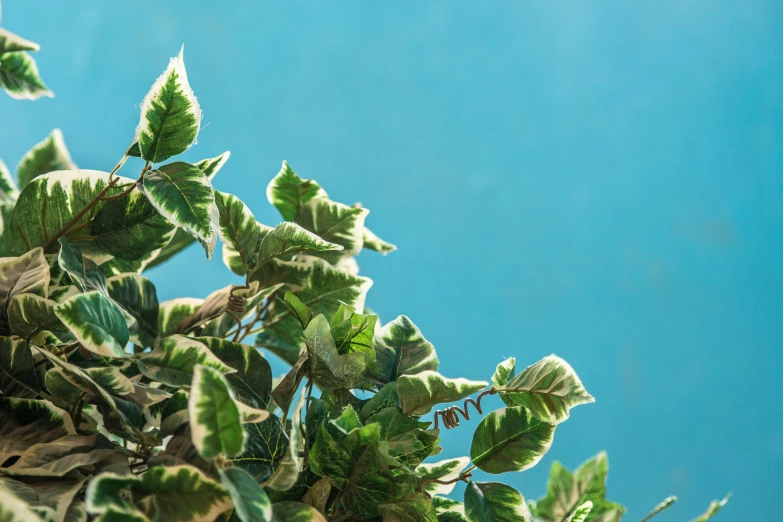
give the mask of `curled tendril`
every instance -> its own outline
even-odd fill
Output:
[[[226,312],[237,322],[237,331],[234,337],[234,342],[237,342],[238,340],[242,325],[241,322],[246,311],[247,303],[247,298],[235,294],[234,291],[250,288],[247,286],[234,286],[230,291],[226,307]]]
[[[469,404],[472,404],[480,415],[483,414],[481,403],[482,398],[488,395],[493,395],[497,393],[496,388],[493,387],[480,393],[476,400],[469,398],[465,400],[462,408],[456,405],[445,409],[436,411],[434,415],[434,429],[438,429],[439,424],[438,419],[441,418],[443,425],[446,429],[451,429],[460,426],[459,414],[466,420],[470,420],[470,415]]]

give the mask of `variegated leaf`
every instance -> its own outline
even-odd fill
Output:
[[[86,170],[73,170],[52,172],[37,177],[27,184],[21,192],[11,218],[11,230],[8,247],[11,253],[18,255],[38,246],[43,246],[52,251],[51,247],[57,245],[56,239],[63,236],[67,225],[69,231],[65,237],[82,234],[92,214],[88,212],[72,222],[79,214],[107,185],[108,173]],[[116,194],[123,189],[112,188],[107,191],[106,195]],[[118,184],[131,183],[129,179],[120,177]],[[95,205],[94,210],[99,211],[103,202]]]
[[[215,175],[219,172],[229,159],[231,154],[229,150],[216,157],[202,160],[194,164],[197,167],[207,176],[210,181],[214,178]]]
[[[489,385],[484,381],[472,381],[462,378],[451,379],[443,376],[437,372],[429,370],[412,375],[402,375],[397,381],[397,391],[399,395],[402,409],[404,415],[423,415],[427,413],[437,404],[455,402],[481,390]]]
[[[574,510],[573,514],[568,517],[564,522],[585,522],[590,514],[592,510],[593,506],[592,502],[588,500],[581,504]]]
[[[548,423],[557,424],[567,419],[571,408],[580,404],[595,402],[594,398],[587,392],[573,368],[564,360],[554,355],[550,355],[526,369],[511,379],[504,385],[496,388],[499,394],[505,399],[510,399],[514,404],[523,406],[529,410],[538,418]]]
[[[312,199],[301,206],[296,217],[296,222],[304,228],[317,235],[325,241],[341,245],[345,249],[340,253],[345,256],[352,256],[357,254],[361,251],[363,244],[364,222],[369,210],[359,207],[349,206],[326,199]]]
[[[385,325],[374,337],[373,344],[376,354],[376,361],[368,365],[367,377],[381,385],[395,380],[404,375],[411,375],[430,370],[435,372],[438,368],[439,362],[433,345],[425,339],[416,325],[407,316],[400,316]]]
[[[42,520],[30,506],[28,503],[22,500],[4,487],[0,487],[0,519],[4,522],[42,522]]]
[[[106,201],[96,215],[91,225],[90,232],[97,247],[108,254],[122,259],[134,261],[147,257],[151,253],[164,247],[174,234],[174,228],[156,209],[144,194],[136,189],[122,198]]]
[[[171,386],[183,386],[190,385],[193,378],[194,368],[199,364],[216,370],[222,374],[231,373],[235,371],[210,352],[204,344],[180,335],[174,335],[160,339],[153,351],[143,355],[137,359],[137,364],[141,372],[151,379],[156,380]]]
[[[194,166],[183,162],[174,162],[146,172],[143,178],[143,186],[148,197],[158,212],[170,222],[184,230],[200,241],[210,259],[218,234],[218,214],[213,190],[208,179],[201,170]]]
[[[135,319],[135,326],[130,334],[130,340],[138,346],[147,347],[152,345],[157,337],[158,331],[158,324],[159,306],[154,285],[147,279],[137,274],[121,274],[109,278],[107,282],[109,296]]]
[[[49,136],[37,144],[22,157],[17,168],[17,176],[20,189],[24,188],[33,179],[41,175],[56,171],[74,170],[78,168],[74,163],[64,141],[61,129],[54,129]]]
[[[258,248],[261,238],[259,226],[249,208],[238,198],[231,194],[215,191],[215,200],[219,215],[219,229],[221,240],[223,244],[223,260],[227,267],[238,275],[245,275],[250,267],[254,267],[257,262]]]
[[[59,239],[60,249],[58,255],[58,261],[59,267],[69,275],[72,281],[80,287],[82,291],[87,292],[92,290],[96,290],[108,295],[106,276],[96,263],[90,259],[85,257],[79,247],[74,245],[69,244],[67,239],[63,237]]]
[[[297,502],[286,501],[277,503],[272,506],[273,512],[272,522],[326,522],[326,519],[317,511],[308,505]]]
[[[304,406],[306,389],[303,388],[296,406],[291,416],[291,423],[288,449],[285,455],[270,478],[266,481],[264,486],[276,491],[287,491],[296,484],[297,480],[302,469],[302,459],[300,456],[300,448],[302,441],[302,411]]]
[[[7,335],[11,332],[8,320],[8,307],[13,296],[24,293],[30,293],[47,298],[50,279],[50,270],[42,249],[36,248],[20,256],[14,257],[0,258],[0,335]]]
[[[23,38],[5,29],[0,28],[0,55],[7,52],[24,51],[39,51],[40,46],[36,43]]]
[[[531,514],[523,496],[513,488],[505,484],[494,482],[471,482],[467,485],[464,496],[464,507],[469,522],[531,522]]]
[[[245,437],[240,411],[232,390],[220,372],[205,366],[197,365],[194,372],[188,407],[192,440],[194,445],[202,457],[209,460],[221,455],[229,457],[237,457],[244,451]]]
[[[27,52],[20,51],[0,53],[0,85],[12,98],[20,100],[35,100],[41,97],[53,97],[53,93],[48,89],[41,79],[36,62]]]
[[[363,232],[363,248],[381,253],[384,256],[391,252],[395,251],[397,249],[396,245],[386,242],[373,233],[368,227],[364,227]]]
[[[161,337],[165,337],[179,332],[179,326],[180,322],[195,313],[204,301],[203,299],[195,298],[178,298],[166,301],[159,304],[158,322],[158,332]]]
[[[285,222],[280,224],[266,234],[260,242],[258,255],[257,266],[263,265],[274,258],[306,252],[322,252],[342,250],[342,246],[327,241],[294,223]]]
[[[510,357],[497,365],[496,369],[491,379],[492,384],[496,389],[501,388],[507,385],[508,381],[515,377],[516,365],[516,360],[514,357]],[[499,396],[507,406],[511,407],[517,405],[507,394],[501,393]]]
[[[550,448],[556,426],[539,420],[523,407],[497,409],[485,417],[474,432],[470,453],[473,463],[483,471],[495,474],[513,471],[522,471],[534,466]]]
[[[288,163],[284,161],[281,169],[268,185],[267,190],[267,198],[280,212],[285,221],[294,221],[302,205],[313,199],[328,199],[328,195],[315,181],[301,178],[291,169]]]
[[[69,331],[55,313],[56,302],[30,293],[16,294],[12,299],[8,311],[10,329],[13,334],[32,341],[39,333],[50,332],[60,339],[70,338]]]
[[[250,522],[272,522],[272,505],[265,491],[257,482],[254,477],[242,468],[234,466],[220,471],[221,481],[229,493],[233,502],[235,511],[241,521]]]
[[[31,349],[28,343],[24,339],[0,336],[0,391],[4,396],[24,398],[34,398],[38,396],[40,390],[40,386]]]
[[[422,475],[420,480],[435,479],[444,482],[448,482],[458,478],[462,471],[467,467],[470,462],[470,457],[460,457],[433,463],[422,464],[415,470]],[[450,494],[457,483],[446,484],[442,484],[435,482],[430,482],[425,485],[424,490],[431,495],[446,495]]]
[[[18,196],[19,190],[6,164],[0,158],[0,203],[13,205],[13,204]]]
[[[178,56],[171,59],[167,69],[155,82],[141,103],[141,119],[136,131],[136,138],[142,158],[152,163],[159,163],[188,149],[195,141],[199,130],[202,114],[195,96],[189,84],[184,64],[184,45]]]
[[[131,356],[124,350],[129,340],[129,333],[125,318],[120,308],[104,294],[98,291],[92,291],[83,294],[79,294],[58,305],[55,309],[56,315],[86,349],[103,356],[117,358],[125,358]]]

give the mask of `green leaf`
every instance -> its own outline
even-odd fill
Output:
[[[726,505],[730,498],[732,494],[729,494],[721,500],[713,500],[707,509],[703,514],[696,518],[690,522],[705,522],[710,519],[719,512],[722,507]]]
[[[216,157],[202,160],[194,164],[197,167],[207,176],[210,182],[214,177],[222,168],[229,159],[231,154],[229,150]]]
[[[408,415],[423,415],[427,413],[437,404],[455,402],[483,389],[489,385],[484,381],[472,381],[462,378],[451,379],[443,376],[437,372],[428,370],[412,375],[401,375],[397,381],[397,391],[399,395],[403,414]]]
[[[389,253],[394,251],[398,248],[396,246],[383,240],[377,236],[368,228],[364,226],[363,233],[363,248],[381,253],[385,256]]]
[[[286,292],[284,299],[285,304],[288,306],[293,315],[297,318],[303,329],[307,327],[312,318],[312,311],[294,294],[290,292]]]
[[[575,509],[572,515],[567,518],[565,522],[584,522],[590,514],[594,505],[590,500],[586,501]]]
[[[227,267],[238,275],[245,275],[250,267],[254,267],[257,262],[258,249],[261,239],[261,235],[258,224],[249,208],[236,196],[215,190],[215,201],[219,215],[219,227],[220,237],[223,244],[223,260]]]
[[[272,522],[272,505],[264,490],[249,473],[239,467],[231,467],[220,471],[221,481],[229,493],[234,504],[235,512],[243,522]]]
[[[58,256],[58,264],[84,292],[95,290],[108,295],[106,277],[103,271],[91,260],[84,257],[79,247],[69,244],[67,239],[63,237],[59,239],[60,248]]]
[[[13,204],[18,196],[19,191],[8,168],[4,162],[0,158],[0,202]]]
[[[107,282],[109,295],[113,301],[120,305],[124,310],[134,318],[136,322],[134,330],[130,336],[130,340],[138,346],[147,347],[152,345],[157,338],[159,306],[154,285],[147,279],[137,274],[121,274],[109,278]]]
[[[142,158],[152,163],[159,163],[188,149],[195,141],[198,133],[202,115],[198,102],[189,84],[183,58],[184,45],[178,56],[171,59],[167,69],[155,82],[141,103],[141,118],[136,133],[136,138]]]
[[[50,332],[58,337],[69,337],[69,331],[62,323],[55,313],[56,302],[33,294],[25,293],[16,295],[12,298],[8,311],[11,333],[32,341],[37,334],[44,332]]]
[[[199,364],[216,370],[222,374],[231,373],[235,371],[224,363],[217,357],[202,343],[180,335],[173,335],[161,339],[153,351],[138,358],[137,363],[140,371],[149,378],[171,386],[183,386],[190,385],[194,375],[194,368]]]
[[[208,179],[201,170],[194,166],[183,162],[174,162],[146,172],[143,177],[144,190],[153,205],[168,221],[181,228],[199,240],[210,259],[217,237],[218,223],[218,213],[215,203],[214,192]]]
[[[184,250],[196,241],[194,237],[181,228],[175,228],[174,232],[157,255],[148,263],[147,268],[151,268],[163,263],[177,254]]]
[[[7,335],[11,332],[8,320],[8,310],[12,298],[16,295],[24,293],[30,293],[47,298],[50,279],[50,271],[42,249],[36,248],[19,257],[0,258],[0,335]]]
[[[273,415],[262,422],[245,425],[247,439],[245,452],[239,457],[231,460],[234,464],[246,469],[260,484],[270,478],[288,450],[289,442],[280,419]]]
[[[104,202],[97,203],[90,212],[83,214],[71,224],[72,220],[106,187],[108,173],[86,170],[74,170],[70,171],[58,171],[39,176],[25,186],[19,196],[11,218],[8,248],[12,254],[18,255],[38,246],[46,246],[47,250],[57,242],[51,239],[61,237],[67,225],[69,231],[66,236],[83,235],[89,221],[100,209]],[[114,187],[105,192],[107,196],[119,193],[122,189]],[[119,177],[118,184],[130,183],[130,179]]]
[[[297,502],[286,501],[274,504],[272,508],[273,513],[272,522],[326,522],[326,519],[316,510],[310,506]]]
[[[7,52],[24,51],[37,51],[41,48],[37,43],[27,40],[5,29],[0,28],[0,55]]]
[[[302,469],[302,459],[300,456],[300,446],[302,446],[302,410],[304,405],[306,389],[302,389],[298,402],[291,416],[291,424],[288,449],[272,475],[264,484],[264,486],[276,491],[286,491],[293,487],[297,480]]]
[[[523,496],[513,488],[505,484],[494,482],[476,482],[470,481],[466,488],[464,498],[465,511],[469,522],[531,522],[531,514]]]
[[[401,375],[413,375],[426,371],[434,371],[438,369],[439,362],[433,345],[424,338],[421,332],[407,316],[401,316],[386,324],[374,338],[373,343],[376,354],[376,361],[368,366],[367,377],[376,382],[382,384],[397,380]]]
[[[90,482],[86,494],[88,511],[94,514],[103,513],[113,508],[123,511],[139,503],[142,498],[150,496],[156,515],[153,521],[180,522],[190,522],[196,520],[213,520],[221,513],[231,508],[230,497],[221,484],[208,477],[196,468],[189,466],[176,466],[166,467],[158,466],[151,469],[138,478],[110,473],[100,474]],[[133,498],[137,502],[130,503],[122,498],[122,492],[127,490],[131,492]]]
[[[239,408],[234,399],[233,392],[226,381],[219,372],[207,367],[199,365],[195,367],[189,402],[190,425],[193,443],[203,458],[212,459],[220,455],[235,457],[241,455],[244,449],[245,435],[242,425]]]
[[[156,209],[142,192],[135,190],[124,197],[106,201],[97,213],[91,225],[90,233],[94,238],[95,245],[104,252],[115,257],[132,261],[144,259],[157,250],[164,248],[173,235],[174,228]]]
[[[62,131],[58,129],[54,129],[49,136],[37,144],[23,156],[17,168],[17,175],[20,189],[24,188],[33,179],[41,175],[56,171],[74,170],[78,168],[74,163],[64,141]]]
[[[512,471],[521,471],[533,467],[550,448],[556,426],[538,420],[528,411],[521,407],[498,409],[483,419],[474,433],[470,453],[473,463],[483,471],[494,474]]]
[[[280,212],[285,221],[294,221],[302,205],[313,199],[327,199],[328,195],[315,181],[301,178],[289,167],[288,163],[284,161],[281,169],[268,185],[267,190],[267,198]]]
[[[423,494],[418,494],[410,495],[393,502],[380,504],[379,509],[381,513],[383,522],[438,522],[437,512],[429,499]]]
[[[126,358],[131,355],[124,350],[129,340],[129,333],[124,315],[118,306],[100,291],[92,291],[83,294],[79,294],[58,305],[55,309],[55,314],[85,348],[99,355],[116,358]]]
[[[322,313],[312,319],[304,332],[304,336],[311,367],[309,375],[320,388],[326,390],[330,389],[353,388],[360,384],[365,365],[364,356],[359,353],[352,353],[345,355],[340,355],[337,350],[329,328],[329,324]]]
[[[515,375],[516,360],[513,356],[498,364],[491,380],[492,384],[496,389],[504,387]],[[516,403],[510,398],[508,394],[502,393],[499,396],[507,406],[511,407],[516,406]]]
[[[626,510],[621,506],[605,500],[606,492],[606,480],[608,472],[608,461],[605,453],[602,452],[585,462],[572,474],[558,462],[553,463],[548,482],[546,496],[536,502],[533,508],[533,514],[539,519],[551,522],[566,520],[570,516],[575,513],[578,507],[588,501],[592,502],[593,506],[587,520],[602,522],[618,522]]]
[[[295,223],[283,222],[267,233],[259,245],[258,262],[251,273],[250,278],[257,268],[275,258],[305,252],[322,252],[342,250],[341,246],[324,240],[320,237],[308,231]]]
[[[4,522],[41,522],[42,519],[36,514],[28,504],[3,487],[0,487],[0,519]]]
[[[654,507],[640,522],[646,522],[648,521],[661,512],[670,507],[677,501],[677,496],[669,496],[661,502]]]
[[[564,360],[554,355],[550,355],[526,369],[511,379],[504,386],[496,387],[501,396],[511,400],[517,405],[523,406],[532,412],[534,416],[548,423],[557,424],[567,419],[571,408],[580,404],[595,402],[594,398],[586,391],[579,378],[571,366]]]
[[[223,339],[214,337],[197,337],[196,340],[203,343],[219,360],[236,371],[225,376],[231,385],[238,400],[254,408],[264,408],[268,405],[271,394],[272,379],[271,368],[268,361],[257,351],[248,346]]]
[[[344,248],[343,255],[348,256],[356,255],[362,250],[363,241],[364,222],[369,210],[359,207],[349,206],[326,199],[312,199],[302,205],[296,216],[296,223],[328,242],[340,245]]]
[[[53,93],[48,89],[42,81],[35,60],[27,52],[17,51],[0,54],[0,85],[8,95],[17,100],[35,100],[41,97],[53,97]]]
[[[292,366],[288,373],[280,379],[273,391],[272,396],[275,402],[283,411],[287,411],[302,380],[307,371],[309,366],[305,366],[309,359],[308,355],[305,351]]]
[[[467,467],[470,462],[470,458],[466,457],[460,457],[427,464],[422,464],[416,468],[416,472],[422,474],[421,480],[432,479],[436,479],[442,482],[447,482],[458,478],[462,471]],[[424,490],[431,495],[449,495],[457,483],[447,484],[441,484],[434,482],[430,482],[425,485]]]
[[[332,335],[339,353],[343,354],[357,352],[363,354],[366,363],[370,364],[375,361],[376,353],[373,347],[373,338],[378,319],[377,315],[369,315],[356,313],[349,307],[342,304],[330,321]]]
[[[342,433],[347,434],[355,429],[359,429],[363,426],[352,406],[349,404],[345,409],[340,417],[329,422],[334,426],[337,427]]]
[[[40,384],[35,369],[34,361],[30,347],[23,339],[0,336],[0,392],[5,396],[25,398],[35,398],[40,390]]]
[[[165,337],[180,332],[178,325],[185,319],[194,314],[203,303],[204,299],[192,298],[177,298],[171,300],[165,301],[159,305],[158,323],[158,332],[161,337]]]

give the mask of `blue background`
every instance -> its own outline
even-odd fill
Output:
[[[6,0],[2,25],[43,45],[35,58],[57,98],[31,103],[0,96],[0,154],[10,166],[54,127],[61,127],[77,165],[109,171],[133,138],[141,98],[184,41],[190,79],[209,123],[185,158],[195,160],[232,150],[232,159],[215,181],[216,187],[242,196],[261,221],[274,225],[280,217],[265,201],[264,188],[285,158],[303,176],[318,179],[334,199],[371,208],[368,225],[400,249],[386,258],[370,253],[361,255],[362,273],[376,280],[367,303],[386,320],[408,314],[438,348],[444,375],[487,379],[502,357],[515,355],[523,366],[554,352],[570,361],[598,402],[575,409],[570,420],[558,428],[554,445],[537,468],[507,478],[530,499],[543,494],[549,466],[555,458],[572,467],[604,448],[610,455],[609,498],[629,505],[628,521],[636,520],[663,497],[676,492],[681,502],[658,520],[687,521],[729,490],[735,495],[718,520],[779,520],[783,484],[783,354],[783,2],[713,0],[509,2],[133,2]],[[196,246],[165,267],[149,272],[162,298],[202,296],[235,280],[217,257],[210,264]],[[475,421],[444,436],[445,457],[467,453]]]

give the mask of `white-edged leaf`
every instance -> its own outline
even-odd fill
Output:
[[[469,522],[531,522],[531,516],[530,511],[522,495],[512,487],[498,482],[476,482],[470,481],[467,486],[464,495],[464,508]]]
[[[138,346],[147,347],[152,345],[157,337],[158,331],[158,324],[159,306],[155,288],[151,281],[138,274],[120,274],[107,279],[107,286],[109,295],[113,301],[121,306],[135,321],[134,327],[130,333],[130,340]]]
[[[276,503],[272,506],[273,510],[272,522],[327,522],[322,514],[310,506],[297,502],[286,501]]]
[[[277,175],[270,181],[266,192],[268,201],[278,209],[285,221],[294,221],[301,206],[313,199],[328,199],[328,195],[315,181],[301,178],[291,169],[287,162],[283,161],[281,169]]]
[[[67,239],[63,237],[59,239],[60,249],[58,255],[58,266],[70,276],[72,281],[76,284],[85,292],[95,290],[108,295],[106,277],[105,273],[98,266],[95,262],[90,259],[85,257],[79,247],[74,245],[69,244]]]
[[[197,365],[194,372],[188,407],[193,444],[204,459],[212,459],[221,454],[230,458],[240,456],[244,452],[245,436],[239,406],[235,400],[233,392],[221,373],[208,367]]]
[[[462,378],[451,379],[443,376],[435,371],[429,370],[412,375],[401,375],[397,381],[397,391],[399,395],[402,409],[404,415],[423,415],[429,412],[435,405],[439,404],[455,402],[481,390],[489,385],[484,381],[473,381]]]
[[[49,136],[37,144],[23,156],[18,165],[17,170],[18,186],[22,189],[35,178],[41,175],[56,171],[74,170],[78,168],[74,163],[64,141],[62,130],[55,128]]]
[[[159,163],[188,149],[195,141],[199,130],[202,114],[197,100],[189,84],[184,64],[184,45],[178,56],[171,59],[166,70],[155,82],[141,104],[141,119],[136,131],[136,138],[142,158],[153,163]]]
[[[31,293],[22,293],[13,296],[8,311],[10,329],[13,334],[29,340],[33,341],[38,334],[44,332],[50,332],[59,338],[68,337],[68,330],[62,323],[55,313],[56,302]]]
[[[219,217],[219,231],[221,240],[223,244],[223,260],[227,267],[238,275],[245,275],[250,267],[254,267],[257,262],[258,249],[261,238],[259,226],[249,208],[238,198],[231,194],[215,191],[215,202],[217,206]]]
[[[129,340],[129,333],[125,317],[119,307],[105,295],[98,291],[92,291],[77,295],[58,305],[55,309],[55,313],[76,338],[86,349],[103,356],[115,358],[126,358],[131,356],[124,350]]]
[[[396,245],[386,242],[373,233],[370,229],[365,226],[363,230],[363,248],[381,253],[384,256],[391,252],[395,251],[397,249]]]
[[[732,494],[728,494],[721,500],[713,500],[710,504],[705,512],[701,515],[690,522],[705,522],[710,519],[722,509],[728,502]]]
[[[37,43],[30,41],[15,34],[3,28],[0,28],[0,54],[17,51],[37,51],[41,48]]]
[[[205,300],[198,298],[176,298],[160,303],[158,317],[158,332],[161,337],[165,337],[179,332],[179,325],[181,321],[195,313]]]
[[[296,217],[296,222],[304,228],[317,235],[325,241],[341,245],[345,249],[341,254],[345,256],[352,256],[358,254],[363,246],[364,221],[370,210],[364,208],[346,205],[326,199],[312,199],[301,206]]]
[[[294,223],[288,222],[283,222],[267,233],[260,242],[257,265],[260,266],[277,257],[306,252],[322,252],[343,250],[343,246],[323,240],[320,236],[314,234]]]
[[[216,370],[222,374],[231,373],[236,371],[226,365],[218,358],[202,343],[180,335],[173,335],[160,339],[153,351],[143,355],[137,359],[137,364],[141,372],[149,378],[171,386],[183,386],[190,385],[193,378],[194,368],[199,364]]]
[[[6,164],[0,158],[0,203],[7,204],[13,204],[18,196],[19,190]],[[2,215],[0,215],[0,221],[2,221]],[[1,226],[4,223],[0,223]]]
[[[194,164],[197,167],[207,176],[210,182],[214,177],[222,168],[229,159],[231,154],[229,150],[216,157],[202,160]]]
[[[497,388],[498,393],[503,397],[511,400],[517,405],[523,406],[532,412],[538,418],[548,423],[557,424],[567,419],[571,408],[577,405],[594,402],[594,398],[587,392],[573,368],[564,360],[553,354],[530,366],[511,379],[504,385]]]
[[[84,234],[84,230],[93,214],[88,212],[69,225],[84,207],[89,204],[106,186],[109,173],[87,170],[72,170],[70,171],[56,171],[36,177],[22,190],[12,213],[8,248],[11,253],[18,255],[38,246],[57,245],[55,238],[61,237],[63,231],[68,224],[71,230],[66,236]],[[105,194],[110,195],[119,193],[122,189],[111,188]],[[130,183],[130,179],[119,177],[118,185]],[[103,201],[93,207],[96,212],[100,210]]]
[[[181,228],[200,241],[210,259],[218,234],[218,214],[213,190],[208,179],[201,170],[194,166],[183,162],[174,162],[146,172],[143,178],[144,191],[154,206],[168,221]]]
[[[396,380],[403,375],[412,375],[429,370],[434,371],[438,370],[439,361],[433,345],[425,339],[422,333],[414,323],[406,316],[402,315],[382,327],[373,338],[373,344],[376,354],[375,362],[368,365],[368,377],[373,381],[383,384]]]
[[[54,97],[52,93],[41,80],[37,65],[33,57],[24,51],[0,53],[0,85],[11,98],[22,100],[36,100],[42,97]]]
[[[42,519],[35,513],[28,503],[25,502],[5,488],[0,485],[0,519],[4,522],[42,522]]]
[[[422,464],[416,468],[416,472],[423,474],[421,479],[436,479],[442,482],[448,482],[457,478],[470,462],[470,457],[458,457],[437,462]],[[449,484],[442,484],[435,482],[430,482],[425,485],[424,490],[431,495],[449,495],[454,488],[457,482]]]
[[[272,522],[272,504],[263,488],[259,485],[255,478],[242,468],[234,466],[220,471],[221,481],[231,496],[235,511],[242,522]]]
[[[10,331],[10,326],[8,322],[8,308],[14,295],[25,293],[31,293],[46,298],[48,294],[48,290],[51,277],[48,263],[41,248],[36,248],[18,257],[12,257],[0,258],[0,335],[8,335]]]

